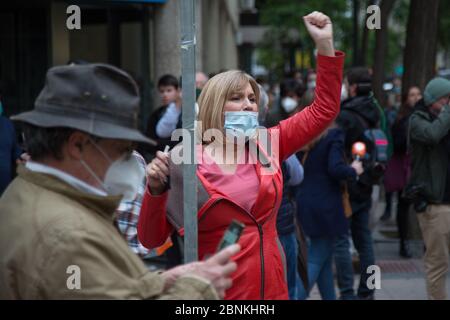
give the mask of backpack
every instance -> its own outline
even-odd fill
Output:
[[[384,131],[379,128],[371,128],[366,120],[361,116],[355,112],[352,112],[359,121],[363,129],[361,137],[362,141],[366,144],[367,153],[365,158],[372,162],[377,162],[382,164],[386,164],[388,160],[388,148],[389,144],[388,139]]]

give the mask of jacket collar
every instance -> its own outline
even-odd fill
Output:
[[[424,102],[424,99],[422,99],[418,101],[414,108],[414,113],[421,115],[427,119],[431,121],[432,121],[437,118],[434,114],[430,112],[429,107],[426,106]]]
[[[80,191],[66,182],[52,175],[38,172],[34,172],[26,168],[22,165],[19,165],[18,172],[19,177],[29,182],[51,191],[55,192],[73,200],[94,211],[99,214],[104,218],[112,222],[114,221],[115,216],[115,212],[118,207],[121,200],[121,196],[102,196]]]

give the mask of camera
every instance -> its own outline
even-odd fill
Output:
[[[417,213],[421,213],[425,212],[428,205],[428,202],[426,200],[422,199],[419,199],[413,202],[413,204],[414,209]]]
[[[424,185],[422,184],[411,184],[406,187],[404,191],[403,196],[408,201],[412,202],[414,209],[417,213],[421,213],[425,212],[428,205],[428,201],[427,200],[423,195]]]

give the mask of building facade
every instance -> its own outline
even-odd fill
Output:
[[[159,103],[155,88],[158,78],[164,74],[170,73],[181,77],[180,36],[180,15],[179,0],[113,0],[109,1],[93,0],[76,1],[54,0],[17,0],[0,4],[0,87],[6,115],[16,114],[33,108],[34,101],[44,84],[45,74],[48,68],[55,65],[66,64],[70,61],[100,62],[113,64],[129,72],[136,80],[140,86],[142,95],[141,124],[143,128],[151,111]],[[239,0],[195,0],[196,10],[196,69],[208,73],[215,73],[222,70],[238,68]],[[81,17],[81,29],[68,30],[66,23],[71,14],[66,9],[74,3],[79,6]]]

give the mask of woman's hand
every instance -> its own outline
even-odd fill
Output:
[[[164,152],[158,151],[155,157],[150,164],[148,164],[146,169],[148,184],[152,195],[159,195],[165,191],[168,180],[168,176],[170,175],[169,166],[169,154]]]
[[[318,54],[328,56],[335,56],[333,41],[333,32],[332,23],[329,17],[324,14],[320,12],[315,11],[308,15],[303,17],[305,25],[310,35],[314,41],[318,50]]]

